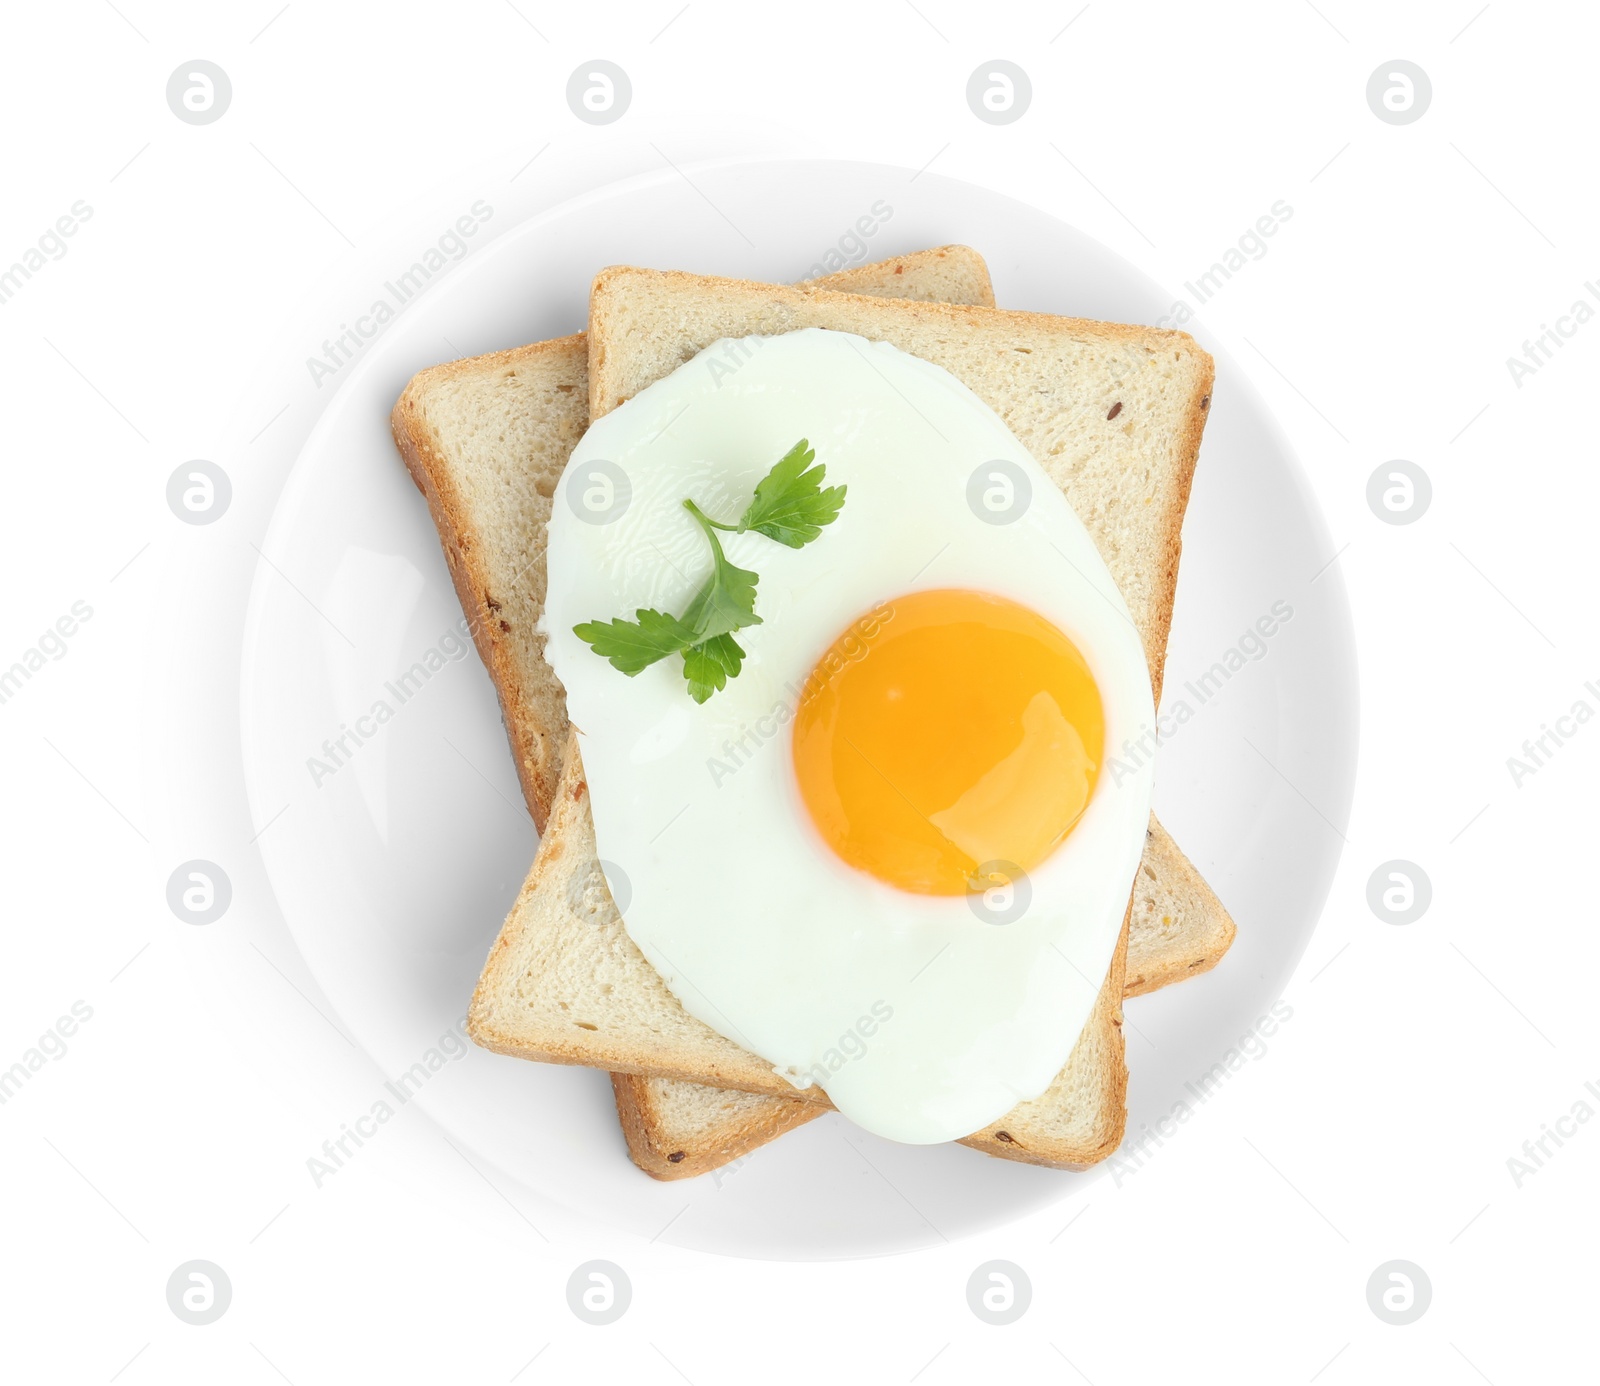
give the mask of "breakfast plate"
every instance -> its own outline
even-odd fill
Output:
[[[988,260],[1000,306],[1123,322],[1158,323],[1171,299],[1108,250],[1035,209],[966,184],[892,168],[848,163],[734,161],[635,179],[575,199],[509,230],[406,305],[356,360],[302,451],[273,516],[252,594],[244,644],[241,709],[246,782],[257,822],[278,815],[259,849],[289,930],[341,1022],[399,1090],[508,1187],[646,1237],[736,1255],[807,1258],[884,1254],[971,1235],[1071,1196],[1105,1171],[1071,1175],[992,1159],[955,1145],[910,1146],[876,1138],[832,1113],[705,1177],[658,1185],[629,1163],[605,1073],[508,1059],[464,1044],[464,1013],[486,953],[525,875],[535,847],[488,676],[474,654],[432,525],[389,437],[388,410],[413,372],[438,361],[567,334],[583,327],[590,279],[618,262],[783,282],[946,242],[972,244]],[[1336,865],[1354,777],[1357,701],[1349,612],[1323,523],[1286,441],[1238,366],[1197,330],[1216,360],[1216,387],[1184,531],[1185,548],[1167,663],[1155,810],[1234,915],[1239,937],[1216,971],[1128,1005],[1129,1110],[1126,1169],[1165,1149],[1175,1107],[1207,1100],[1236,1073],[1243,1035],[1252,1053],[1286,1016],[1278,996],[1312,933]],[[725,911],[761,909],[754,898],[718,902]]]

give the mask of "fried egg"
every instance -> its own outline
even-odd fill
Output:
[[[1154,719],[1147,660],[1127,608],[1082,521],[1003,421],[949,372],[888,345],[841,332],[812,329],[716,343],[591,426],[563,474],[549,525],[547,655],[564,685],[586,772],[599,852],[630,936],[691,1015],[765,1060],[798,1088],[819,1084],[840,1112],[866,1129],[901,1142],[934,1143],[970,1135],[1047,1088],[1067,1060],[1108,973],[1143,847],[1152,790],[1150,767],[1106,767],[1107,752]],[[681,614],[712,568],[706,538],[682,502],[735,522],[768,469],[802,437],[847,499],[815,541],[793,550],[756,533],[722,534],[728,559],[759,574],[755,624],[734,636],[746,653],[741,672],[701,705],[691,701],[676,656],[625,677],[573,633],[576,625],[652,609]]]

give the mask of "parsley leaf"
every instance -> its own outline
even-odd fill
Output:
[[[662,659],[686,649],[699,638],[694,628],[668,614],[650,609],[638,609],[635,622],[620,618],[609,622],[591,621],[574,627],[574,632],[617,669],[630,677]]]
[[[826,468],[811,465],[816,455],[803,438],[775,465],[759,485],[738,526],[738,531],[753,530],[797,550],[820,536],[821,528],[833,522],[845,500],[846,486],[821,487]]]
[[[684,672],[691,697],[698,703],[704,703],[714,693],[725,687],[727,679],[738,675],[745,652],[729,634],[722,634],[684,650]]]
[[[700,526],[712,550],[713,570],[679,617],[651,609],[636,610],[636,620],[589,621],[573,627],[574,632],[617,669],[630,677],[674,654],[682,654],[689,694],[702,704],[740,673],[745,652],[732,637],[734,631],[763,623],[754,610],[758,573],[738,567],[727,558],[716,533],[754,531],[796,550],[811,542],[836,518],[844,502],[846,486],[821,488],[826,468],[812,465],[815,453],[803,438],[764,476],[738,525],[720,522],[705,514],[691,498],[682,503]]]

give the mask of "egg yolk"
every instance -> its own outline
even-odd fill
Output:
[[[953,895],[990,887],[996,861],[1030,871],[1069,835],[1090,800],[1102,760],[1105,721],[1100,693],[1080,650],[1044,617],[1007,598],[970,590],[919,591],[879,605],[838,636],[802,688],[793,728],[793,760],[801,796],[822,838],[844,862],[893,886],[918,894]]]

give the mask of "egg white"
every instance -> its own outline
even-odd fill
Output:
[[[1108,971],[1142,851],[1152,788],[1150,768],[1101,774],[1089,806],[1066,842],[1030,873],[1031,903],[1022,918],[1003,926],[980,922],[964,897],[914,896],[846,866],[818,836],[795,785],[789,733],[797,695],[816,662],[849,624],[881,601],[926,588],[972,588],[1012,598],[1053,622],[1079,646],[1102,693],[1107,753],[1154,719],[1147,661],[1127,608],[1082,522],[1003,421],[950,373],[888,345],[813,329],[716,344],[593,425],[577,447],[556,497],[549,531],[548,657],[564,685],[590,788],[599,855],[628,878],[627,931],[689,1012],[802,1086],[818,1080],[839,1110],[865,1128],[903,1142],[932,1143],[969,1135],[1048,1087],[1071,1053]],[[711,570],[706,540],[681,503],[690,496],[710,515],[733,522],[770,466],[803,436],[848,496],[838,519],[807,547],[794,551],[756,534],[722,536],[729,559],[760,574],[756,606],[763,623],[735,635],[748,654],[742,672],[702,706],[690,700],[676,656],[628,679],[573,635],[573,625],[652,607],[678,613]],[[999,458],[1013,462],[1031,481],[1031,504],[1012,524],[984,524],[967,505],[974,469]],[[568,482],[595,458],[620,466],[632,489],[626,510],[611,524],[583,523],[568,499]]]

